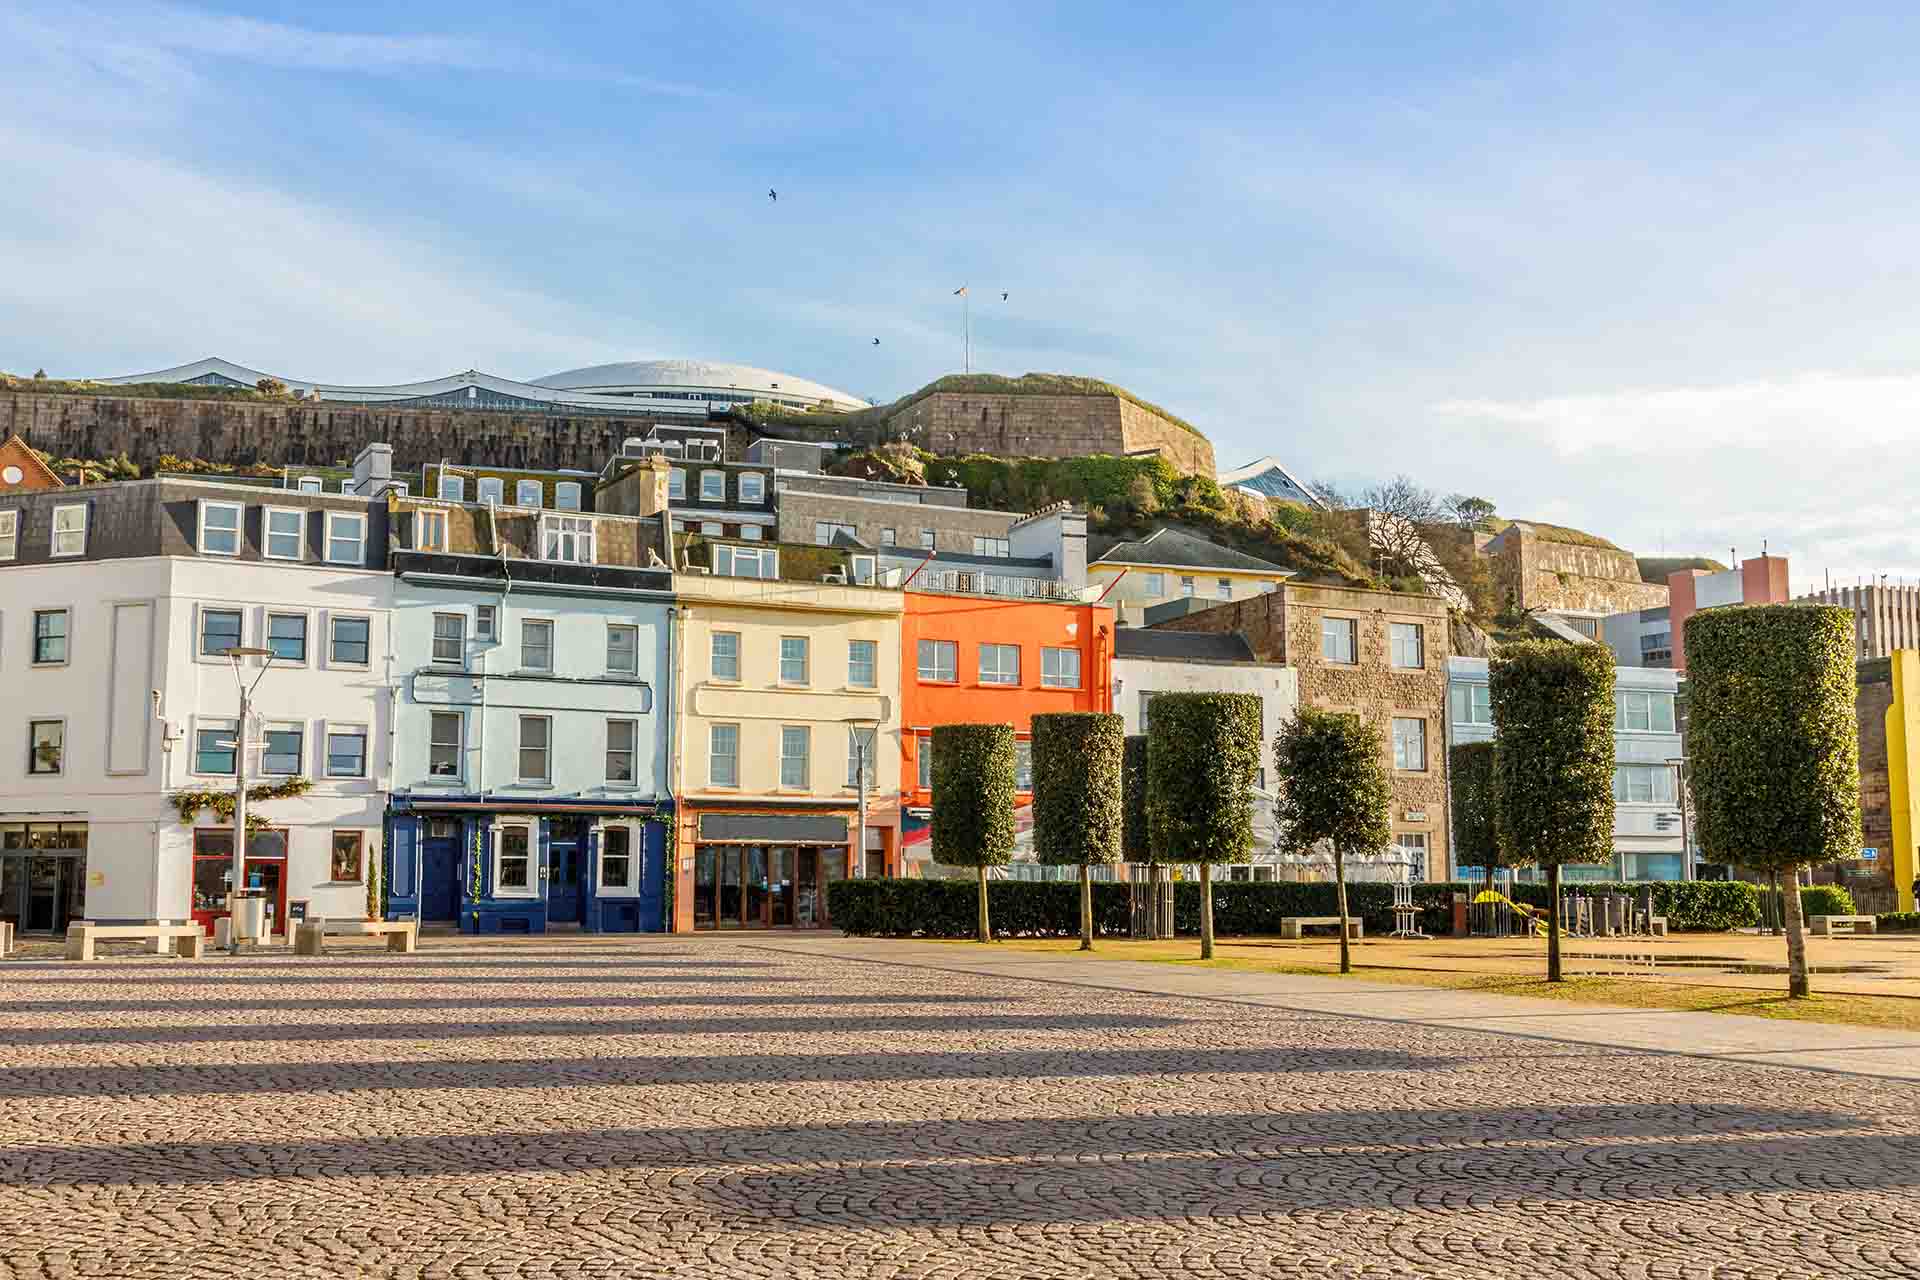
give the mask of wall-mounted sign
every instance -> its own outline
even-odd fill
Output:
[[[1424,808],[1411,808],[1404,810],[1403,819],[1408,822],[1423,823],[1427,821],[1427,814]]]
[[[1862,848],[1860,855],[1861,860],[1877,860],[1878,853],[1877,848]]]

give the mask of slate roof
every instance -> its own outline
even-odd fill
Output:
[[[1094,563],[1114,565],[1149,565],[1181,568],[1234,570],[1292,576],[1292,570],[1198,537],[1168,528],[1162,528],[1143,539],[1115,544],[1095,559]]]
[[[1244,637],[1237,632],[1225,633],[1190,632],[1120,626],[1115,632],[1115,657],[1170,661],[1254,662],[1256,658]]]

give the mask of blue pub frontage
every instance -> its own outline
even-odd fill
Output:
[[[659,520],[606,514],[495,507],[420,498],[393,501],[395,745],[384,867],[388,917],[473,933],[650,932],[668,927],[667,854],[673,807],[669,790],[672,575],[657,562],[640,567],[661,538]]]

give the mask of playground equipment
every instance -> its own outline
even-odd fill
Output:
[[[1560,930],[1564,937],[1585,938],[1666,936],[1666,917],[1654,914],[1651,887],[1633,895],[1619,892],[1591,893],[1563,891],[1559,905]],[[1479,937],[1547,936],[1548,909],[1521,904],[1511,898],[1514,882],[1510,871],[1496,875],[1496,888],[1479,892],[1469,906],[1470,933]]]
[[[1404,881],[1393,884],[1393,908],[1395,927],[1388,937],[1427,940],[1430,936],[1418,930],[1419,908],[1413,903],[1413,887],[1411,882]]]

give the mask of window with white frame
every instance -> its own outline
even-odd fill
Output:
[[[466,615],[458,613],[434,613],[433,620],[432,660],[436,664],[460,665],[464,663]]]
[[[522,643],[521,668],[531,671],[551,671],[553,666],[553,624],[551,620],[535,620],[529,619],[522,622]]]
[[[924,528],[920,530],[920,547],[925,550],[934,550],[936,546],[936,535],[933,529]]]
[[[326,558],[329,563],[358,565],[363,561],[367,518],[357,513],[328,512],[326,518]]]
[[[430,714],[429,776],[438,779],[457,779],[462,776],[464,757],[464,715],[460,712],[445,712],[437,711]]]
[[[1192,598],[1196,595],[1197,583],[1195,576],[1181,576],[1180,581],[1182,598]]]
[[[984,684],[1016,686],[1020,683],[1020,651],[1017,645],[982,643],[979,647],[979,683]]]
[[[710,728],[709,771],[709,785],[717,787],[737,787],[739,783],[738,761],[739,751],[739,724],[711,724]]]
[[[368,762],[368,732],[366,726],[329,726],[326,737],[326,773],[329,778],[363,778],[367,776]]]
[[[69,615],[66,609],[35,610],[33,619],[32,665],[59,665],[68,662]]]
[[[496,828],[494,866],[494,893],[500,896],[531,897],[537,894],[534,877],[535,844],[531,824],[509,823]]]
[[[1144,574],[1144,593],[1150,598],[1157,598],[1166,595],[1166,574],[1159,572]]]
[[[777,549],[772,547],[748,548],[722,543],[711,546],[712,572],[718,576],[771,579],[778,577]]]
[[[843,535],[851,540],[857,536],[856,526],[848,523],[822,520],[816,520],[814,524],[815,544],[823,546],[833,545],[837,538]]]
[[[918,734],[916,738],[916,750],[918,770],[918,784],[920,788],[930,790],[932,786],[933,750],[933,740],[931,734]]]
[[[1621,732],[1648,732],[1671,733],[1675,731],[1675,697],[1671,693],[1637,690],[1616,691],[1616,711],[1615,730]]]
[[[1625,764],[1616,766],[1614,773],[1614,798],[1618,804],[1657,804],[1670,806],[1676,803],[1674,774],[1671,766],[1650,764]]]
[[[195,724],[193,773],[235,776],[237,770],[237,720],[198,720]]]
[[[862,785],[862,773],[864,768],[864,786],[870,791],[877,787],[877,727],[852,725],[849,728],[846,767],[846,787],[857,788]]]
[[[1455,724],[1468,725],[1491,725],[1492,721],[1490,701],[1490,687],[1486,685],[1474,685],[1454,684],[1450,690],[1452,718]]]
[[[635,864],[632,827],[625,824],[609,824],[601,830],[598,887],[601,893],[633,890],[635,886]]]
[[[451,474],[443,470],[437,476],[437,497],[443,500],[458,502],[465,501],[465,480],[463,476]]]
[[[810,785],[810,728],[802,725],[782,725],[780,733],[780,787],[787,789],[807,789]]]
[[[1216,584],[1216,598],[1221,601],[1230,601],[1232,597],[1232,583],[1230,579],[1220,577]]]
[[[861,585],[872,585],[876,575],[876,557],[869,555],[854,555],[850,557],[853,583]]]
[[[523,716],[519,717],[519,728],[517,758],[517,779],[522,782],[546,783],[551,778],[551,720],[547,716]]]
[[[705,537],[717,537],[724,536],[725,529],[723,522],[713,521],[702,521],[699,526],[699,533]]]
[[[710,670],[712,679],[737,682],[740,678],[740,633],[715,631],[711,635],[711,657]]]
[[[1427,767],[1427,721],[1423,718],[1395,717],[1392,722],[1392,737],[1395,769],[1406,771],[1424,771]]]
[[[315,494],[323,492],[324,488],[324,481],[322,477],[316,476],[302,476],[297,482],[297,491],[302,493]]]
[[[618,675],[637,675],[638,659],[638,626],[629,624],[610,624],[607,628],[606,666],[608,673]]]
[[[288,662],[303,663],[307,662],[308,618],[305,613],[268,613],[266,646],[276,659]]]
[[[64,766],[64,738],[65,722],[59,718],[29,721],[28,760],[27,772],[32,775],[48,776],[62,774]]]
[[[331,615],[329,619],[329,645],[328,660],[331,665],[366,666],[370,661],[370,618],[347,615]]]
[[[241,549],[241,531],[244,507],[241,503],[201,500],[199,504],[198,548],[202,554],[228,556],[237,556]]]
[[[1015,779],[1017,791],[1031,792],[1032,788],[1032,748],[1031,741],[1027,739],[1017,739],[1016,744]]]
[[[765,474],[757,472],[741,472],[738,481],[739,501],[744,504],[763,505],[765,498]]]
[[[15,509],[0,510],[0,561],[10,561],[16,559],[18,551],[19,510]]]
[[[763,537],[763,532],[760,526],[752,524],[742,524],[739,529],[740,538],[747,541],[760,541]]]
[[[1413,832],[1397,832],[1392,835],[1393,844],[1411,870],[1416,882],[1425,879],[1427,874],[1427,837],[1425,833]]]
[[[484,476],[477,479],[477,500],[484,505],[496,506],[504,505],[504,481],[501,477]]]
[[[684,500],[686,493],[686,470],[681,467],[673,467],[669,469],[668,486],[668,497],[672,500]]]
[[[923,639],[917,642],[917,677],[923,681],[952,682],[957,681],[957,641]]]
[[[1330,663],[1357,664],[1357,625],[1354,619],[1322,617],[1322,658]]]
[[[594,519],[584,516],[548,515],[542,518],[542,558],[548,561],[584,564],[594,564]]]
[[[855,639],[849,642],[848,685],[857,688],[877,688],[877,658],[878,646],[876,641]]]
[[[809,679],[809,645],[806,637],[792,636],[781,636],[780,641],[780,661],[779,676],[781,683],[805,685]]]
[[[302,770],[304,757],[304,730],[299,724],[271,724],[265,729],[261,761],[262,774],[280,776],[298,775]]]
[[[443,552],[447,550],[447,516],[445,511],[420,509],[414,512],[414,551]]]
[[[725,500],[726,475],[723,471],[713,470],[702,470],[700,477],[700,500],[704,502],[720,502]]]
[[[497,637],[497,605],[478,605],[475,609],[475,638],[477,642],[493,643]]]
[[[524,508],[540,508],[544,506],[543,498],[544,490],[540,480],[523,478],[516,481],[515,488],[515,505]]]
[[[635,780],[635,762],[638,722],[630,718],[611,718],[606,721],[605,778],[609,783],[632,784]]]
[[[1078,689],[1081,682],[1081,654],[1077,648],[1044,647],[1042,651],[1043,661],[1043,687]]]
[[[1421,624],[1390,623],[1390,661],[1393,668],[1418,670],[1424,668],[1424,629]]]
[[[1140,734],[1144,736],[1150,734],[1151,710],[1151,703],[1160,691],[1143,690],[1138,694],[1140,710]]]
[[[52,558],[82,556],[86,550],[89,507],[85,504],[55,505],[52,515],[52,528],[49,553]]]
[[[581,509],[582,501],[582,488],[579,482],[571,481],[556,482],[554,489],[554,505],[556,509],[564,511],[577,511]]]
[[[242,613],[238,610],[203,608],[200,615],[200,636],[199,651],[202,656],[223,656],[228,649],[241,647],[243,642]]]
[[[269,507],[263,513],[263,553],[267,558],[286,560],[302,560],[305,554],[306,513],[300,510]]]
[[[896,530],[892,527],[883,527],[880,531],[880,546],[891,547],[897,545],[897,537]]]
[[[1004,558],[1010,556],[1009,539],[976,535],[972,537],[973,554],[977,556]]]

